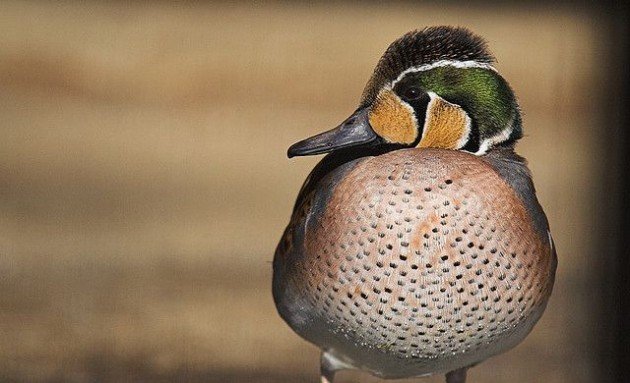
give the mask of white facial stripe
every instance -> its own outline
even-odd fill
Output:
[[[428,129],[427,128],[429,122],[430,116],[430,111],[432,107],[435,102],[435,99],[438,97],[436,93],[432,92],[427,92],[427,95],[428,93],[430,99],[428,104],[427,105],[425,116],[425,120],[422,126],[423,126],[420,142],[422,142],[424,139]]]
[[[457,149],[460,149],[464,147],[467,143],[470,137],[472,122],[467,112],[465,116],[466,122],[465,129],[464,133],[460,138],[457,143]]]
[[[498,71],[490,64],[480,62],[472,60],[465,61],[451,60],[441,60],[431,63],[409,68],[404,71],[392,82],[391,87],[393,88],[395,84],[404,78],[407,74],[412,73],[426,71],[436,68],[441,67],[450,66],[458,68],[480,68],[494,71]]]

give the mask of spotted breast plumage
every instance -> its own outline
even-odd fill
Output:
[[[462,28],[435,27],[409,33],[390,45],[364,92],[360,108],[339,127],[293,145],[289,150],[289,156],[330,152],[310,174],[300,192],[290,222],[278,246],[274,260],[273,294],[280,315],[299,335],[322,349],[322,382],[332,382],[335,372],[342,369],[360,369],[384,378],[403,378],[445,373],[449,383],[464,383],[467,368],[518,344],[528,334],[543,313],[553,285],[556,263],[555,251],[544,212],[540,206],[525,161],[513,151],[514,144],[521,136],[520,113],[511,89],[491,65],[492,59],[481,39]]]

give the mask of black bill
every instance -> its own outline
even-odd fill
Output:
[[[292,145],[288,150],[288,157],[312,155],[325,153],[344,148],[368,144],[376,141],[378,137],[371,127],[368,120],[368,109],[361,109],[356,112],[337,127],[333,129],[298,142]]]

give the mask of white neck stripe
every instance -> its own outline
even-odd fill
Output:
[[[394,80],[390,86],[393,88],[397,82],[398,82],[408,74],[410,73],[426,71],[436,68],[440,67],[451,66],[457,68],[479,68],[488,70],[497,71],[491,64],[485,63],[480,62],[472,60],[465,61],[451,60],[441,60],[432,63],[408,68],[399,75],[396,80]]]
[[[492,147],[500,143],[507,141],[510,137],[514,129],[515,114],[513,114],[509,122],[505,128],[493,136],[485,139],[481,143],[479,149],[475,154],[478,155],[483,155]]]

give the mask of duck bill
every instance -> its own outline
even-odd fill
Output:
[[[366,145],[372,143],[378,139],[378,137],[369,124],[367,109],[361,109],[356,112],[337,127],[333,129],[298,142],[292,145],[288,150],[288,157],[313,155],[331,152],[337,150],[362,145]]]

